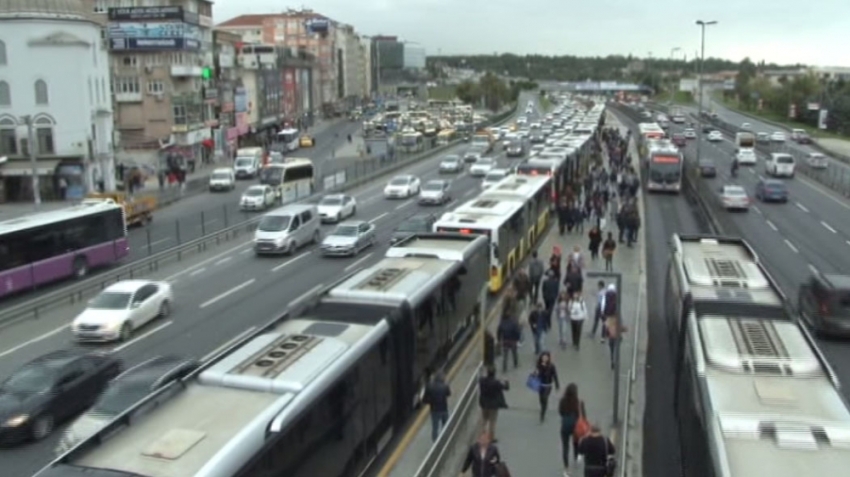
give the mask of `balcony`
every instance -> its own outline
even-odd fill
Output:
[[[200,66],[178,65],[170,65],[170,75],[173,77],[202,77],[203,68]]]
[[[115,101],[119,103],[130,103],[143,102],[143,92],[129,93],[115,93]]]

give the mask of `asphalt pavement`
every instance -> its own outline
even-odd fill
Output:
[[[382,192],[385,181],[370,184],[350,192],[358,201],[357,219],[369,220],[377,226],[378,245],[353,258],[331,259],[321,257],[314,246],[306,249],[292,257],[271,258],[254,256],[250,239],[243,239],[161,270],[150,278],[169,281],[174,288],[176,300],[172,314],[166,321],[157,321],[139,330],[130,341],[117,345],[87,345],[86,348],[115,352],[130,366],[154,355],[181,354],[202,358],[260,325],[280,315],[293,300],[317,290],[339,278],[342,274],[374,263],[382,257],[392,231],[404,219],[422,210],[438,212],[454,208],[480,191],[480,181],[463,173],[453,177],[452,189],[453,201],[442,207],[421,207],[415,199],[394,201],[383,199]],[[80,310],[81,306],[69,306],[52,311],[37,320],[26,321],[4,329],[0,337],[0,377],[8,375],[27,361],[53,350],[75,346],[67,325]],[[38,470],[51,459],[53,449],[63,429],[59,427],[53,436],[43,441],[0,451],[5,475],[25,477]],[[208,196],[191,199],[163,212],[161,220],[197,215],[211,204]],[[404,172],[419,175],[423,181],[438,177],[437,167],[440,158],[436,157],[410,166]],[[495,156],[503,168],[507,160],[501,153]],[[463,151],[464,146],[457,146],[456,150],[447,153]],[[233,200],[222,194],[220,201]]]

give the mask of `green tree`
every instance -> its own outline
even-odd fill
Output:
[[[455,89],[455,93],[458,98],[465,103],[472,104],[474,105],[479,103],[481,98],[481,90],[478,83],[468,80],[459,84]]]
[[[488,72],[479,81],[479,88],[483,97],[485,106],[492,111],[499,111],[504,103],[510,100],[510,92],[504,81],[492,73]]]

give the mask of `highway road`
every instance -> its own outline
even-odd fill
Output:
[[[391,201],[383,198],[382,191],[385,181],[368,185],[351,192],[358,201],[357,219],[368,220],[376,225],[379,245],[353,258],[334,259],[322,258],[314,246],[292,257],[270,258],[253,256],[251,240],[243,240],[162,270],[150,278],[169,281],[175,290],[176,302],[171,316],[138,330],[131,340],[117,345],[86,345],[86,348],[115,352],[129,366],[152,356],[164,354],[182,354],[202,359],[284,312],[292,301],[316,291],[340,278],[344,274],[377,261],[382,257],[392,231],[405,218],[423,210],[438,212],[453,208],[480,192],[480,180],[461,173],[452,178],[452,202],[442,207],[418,206],[415,199]],[[38,320],[27,321],[5,329],[0,336],[0,377],[6,376],[31,359],[53,350],[79,346],[73,342],[67,325],[80,310],[80,306],[70,306],[52,312]],[[63,428],[58,428],[53,436],[43,441],[0,451],[4,475],[25,476],[32,474],[48,462]],[[436,157],[410,166],[405,172],[418,175],[423,181],[438,177],[437,167],[440,158]],[[198,213],[204,205],[200,203],[179,205],[184,214]],[[508,166],[508,160],[501,154],[495,154],[500,166]],[[458,146],[452,152],[460,153],[465,146]]]

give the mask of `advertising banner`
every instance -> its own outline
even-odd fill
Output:
[[[301,108],[301,112],[307,112],[311,111],[311,86],[309,78],[309,70],[300,70],[300,75],[298,83],[298,87],[302,101]]]
[[[177,22],[148,22],[144,23],[134,22],[128,22],[126,23],[110,23],[107,29],[109,38],[153,38],[157,39],[168,38],[183,38],[195,40],[201,40],[201,35],[200,28],[194,25]]]
[[[181,38],[163,38],[159,39],[151,38],[113,38],[110,42],[110,49],[114,51],[151,51],[174,50],[200,50],[200,42],[196,40]]]
[[[108,8],[108,18],[110,22],[125,22],[155,20],[170,20],[183,21],[197,26],[200,22],[198,14],[192,12],[184,11],[182,7],[176,6],[163,6],[161,7],[144,7],[122,8]]]
[[[244,87],[238,87],[235,89],[234,100],[235,111],[237,114],[242,113],[246,113],[248,110],[248,101],[247,92]]]
[[[292,68],[288,68],[284,70],[283,78],[284,76],[283,87],[283,108],[285,117],[291,119],[295,117],[297,109],[296,106],[296,69]]]

